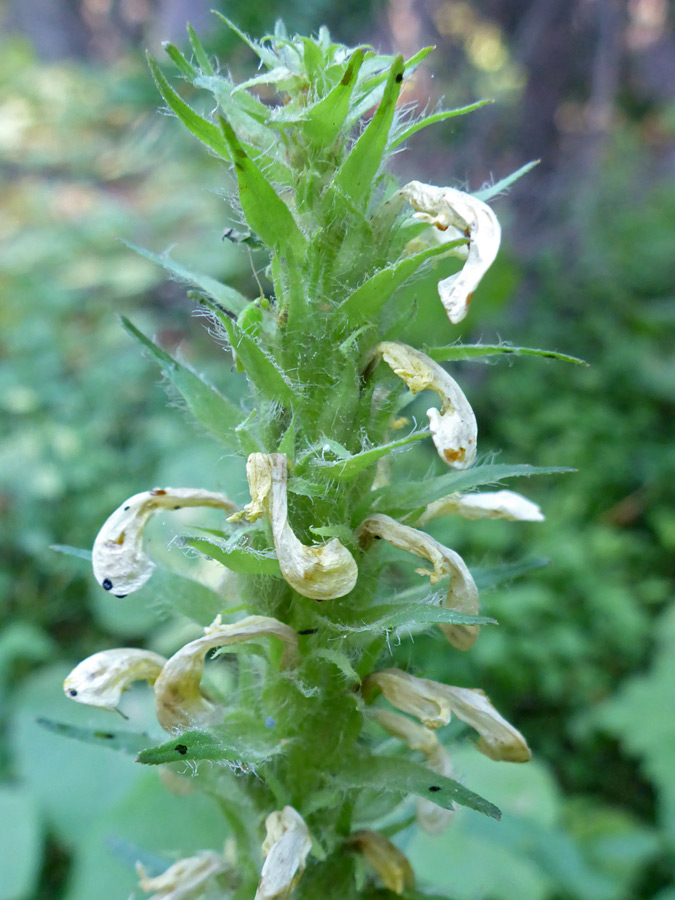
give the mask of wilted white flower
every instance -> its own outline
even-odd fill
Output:
[[[336,538],[314,545],[305,545],[297,538],[288,521],[287,512],[287,462],[285,454],[272,454],[252,453],[247,462],[247,474],[252,500],[246,508],[248,519],[256,519],[265,512],[271,523],[276,552],[283,577],[293,589],[304,596],[321,601],[340,597],[348,593],[354,588],[358,575],[358,568],[352,555]]]
[[[255,896],[255,900],[284,900],[290,895],[306,865],[306,859],[311,847],[311,839],[305,822],[301,815],[291,806],[285,806],[282,810],[271,813],[266,820],[266,837],[262,847],[265,858],[258,887]]]
[[[157,877],[148,877],[141,863],[136,864],[140,888],[147,893],[155,892],[149,900],[192,900],[202,895],[208,880],[223,872],[229,867],[223,856],[212,851],[202,851],[194,856],[179,860]]]
[[[495,492],[467,493],[455,493],[433,502],[427,506],[418,523],[422,525],[431,520],[445,515],[456,514],[468,519],[499,518],[515,521],[528,521],[533,522],[544,521],[544,517],[539,506],[516,492],[502,490]]]
[[[221,625],[219,616],[213,625],[206,628],[204,636],[189,643],[174,654],[166,663],[155,683],[156,710],[159,723],[166,731],[175,731],[191,727],[204,727],[215,723],[222,717],[222,709],[206,699],[201,692],[201,682],[206,655],[211,649],[248,641],[255,641],[264,636],[276,636],[285,643],[281,661],[282,668],[295,665],[299,660],[297,635],[293,629],[274,618],[261,616],[251,616],[231,625]]]
[[[470,572],[461,557],[454,551],[444,546],[421,530],[400,523],[387,515],[376,514],[365,519],[359,527],[358,533],[362,546],[368,547],[373,537],[383,538],[397,548],[405,550],[430,561],[433,565],[433,572],[423,568],[414,570],[419,574],[429,576],[431,585],[436,584],[444,575],[450,575],[450,585],[443,606],[470,615],[477,615],[479,611],[478,591]],[[475,642],[479,630],[478,626],[440,623],[439,627],[453,646],[463,650],[469,649]]]
[[[379,876],[386,888],[398,894],[402,894],[405,888],[414,889],[414,876],[411,866],[402,852],[382,834],[369,830],[361,830],[349,835],[348,844],[357,849]]]
[[[427,388],[437,393],[441,400],[440,412],[433,407],[427,410],[432,438],[441,459],[448,465],[460,469],[468,468],[475,460],[477,436],[477,424],[472,408],[458,384],[440,365],[419,351],[405,344],[397,342],[381,342],[371,351],[370,364],[380,356],[398,377],[402,378],[413,395]]]
[[[438,282],[439,295],[450,321],[455,325],[465,317],[474,292],[482,278],[496,257],[500,244],[501,230],[496,216],[490,207],[471,195],[450,187],[440,187],[413,181],[403,187],[398,193],[408,201],[415,211],[415,218],[427,223],[445,234],[449,241],[464,237],[468,239],[465,264],[459,272]]]
[[[143,530],[151,517],[158,509],[175,510],[185,507],[213,507],[231,511],[237,507],[225,495],[200,489],[178,488],[157,489],[137,494],[126,500],[104,523],[95,540],[92,553],[93,574],[104,589],[113,592],[115,596],[122,597],[140,589],[151,576],[154,565],[143,550]]]
[[[379,689],[390,703],[401,711],[418,718],[427,728],[436,729],[449,723],[451,716],[450,703],[443,690],[445,686],[434,681],[417,677],[396,668],[389,668],[369,674],[362,683],[362,692],[366,697],[375,689]]]
[[[523,735],[497,712],[485,693],[479,689],[443,686],[450,702],[452,713],[479,732],[480,738],[476,747],[491,759],[499,761],[526,762],[531,759],[531,752]]]
[[[147,680],[150,684],[155,682],[166,662],[165,658],[156,653],[146,650],[134,648],[117,648],[102,651],[90,656],[78,664],[66,678],[63,685],[66,696],[81,703],[115,711],[118,707],[122,693],[135,681]]]

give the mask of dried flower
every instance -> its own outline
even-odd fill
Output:
[[[154,565],[143,550],[143,530],[151,517],[158,509],[175,510],[185,507],[213,507],[231,511],[237,507],[223,494],[198,489],[180,488],[165,488],[140,493],[131,497],[108,518],[100,530],[95,540],[92,553],[93,574],[104,589],[122,597],[140,589],[151,576]]]
[[[480,751],[492,759],[497,761],[526,762],[531,759],[531,752],[523,735],[497,712],[483,690],[444,686],[445,693],[449,700],[452,713],[479,732],[480,736],[477,747]]]
[[[63,686],[66,696],[81,703],[114,711],[118,709],[121,695],[135,681],[145,680],[153,685],[166,662],[165,658],[154,652],[135,648],[119,648],[101,651],[80,662],[65,679]]]
[[[441,366],[419,351],[405,344],[387,341],[377,344],[371,354],[369,366],[380,356],[389,366],[393,372],[403,380],[413,394],[429,388],[437,393],[441,400],[441,412],[432,407],[427,411],[433,440],[440,457],[448,465],[460,469],[468,468],[475,460],[477,436],[477,424],[472,408],[458,384]]]
[[[479,607],[478,593],[473,577],[461,557],[454,551],[446,547],[422,531],[402,524],[390,517],[382,514],[376,514],[362,521],[358,533],[362,546],[368,547],[373,537],[383,538],[394,546],[429,560],[433,565],[433,572],[423,568],[414,570],[419,574],[429,576],[432,586],[446,575],[451,575],[450,585],[443,606],[470,615],[478,615]],[[453,646],[463,650],[469,649],[475,642],[479,631],[478,626],[441,623],[439,627]]]
[[[415,211],[415,218],[428,223],[447,235],[447,241],[463,236],[468,239],[466,261],[460,272],[440,281],[438,285],[439,295],[451,323],[456,324],[464,319],[474,292],[482,278],[496,257],[500,244],[501,230],[496,216],[490,207],[471,195],[450,187],[439,187],[414,181],[404,186],[399,193],[408,201]]]
[[[499,518],[515,521],[529,521],[533,522],[544,521],[544,517],[539,506],[516,492],[503,490],[495,492],[467,493],[455,493],[428,504],[418,523],[422,525],[433,519],[450,514],[456,514],[468,519]]]
[[[226,870],[228,866],[223,856],[212,851],[202,851],[194,856],[179,860],[157,877],[148,877],[142,864],[136,863],[136,869],[140,879],[139,884],[142,890],[147,893],[154,892],[150,900],[192,900],[202,895],[207,881]]]
[[[319,601],[341,597],[353,590],[358,576],[358,568],[351,554],[337,538],[315,545],[303,545],[296,536],[288,522],[287,513],[287,462],[285,454],[268,454],[254,453],[249,456],[247,463],[247,473],[252,500],[247,508],[247,518],[258,518],[264,511],[270,519],[275,547],[282,575],[291,587],[302,595]]]
[[[187,644],[171,657],[162,670],[155,684],[156,710],[159,723],[166,731],[176,731],[191,727],[202,727],[216,723],[221,717],[223,710],[202,696],[200,688],[206,654],[212,649],[237,643],[257,640],[261,637],[272,635],[279,638],[285,643],[281,663],[282,667],[294,666],[298,661],[298,645],[296,633],[288,626],[274,618],[259,616],[251,616],[231,625],[222,625],[219,616],[214,623],[206,628],[204,636]]]
[[[255,896],[255,900],[284,900],[289,896],[305,868],[307,856],[311,848],[311,839],[304,819],[292,806],[286,806],[280,811],[274,811],[266,819],[266,836],[262,848],[265,858],[258,887]]]
[[[405,888],[414,888],[414,877],[412,869],[404,854],[382,834],[369,830],[360,830],[349,836],[348,843],[359,851],[379,876],[386,888],[398,894],[402,894]]]
[[[444,692],[445,686],[434,681],[416,677],[397,668],[390,668],[369,674],[362,684],[362,692],[366,697],[378,688],[390,703],[401,711],[416,717],[428,728],[435,729],[447,724],[451,717],[450,703]]]

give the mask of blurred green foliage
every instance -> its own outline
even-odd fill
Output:
[[[517,487],[544,506],[544,525],[437,520],[430,530],[474,565],[547,557],[549,566],[483,595],[483,610],[502,624],[485,630],[471,655],[449,654],[445,642],[423,635],[415,637],[414,658],[428,677],[465,685],[481,684],[508,718],[517,721],[537,754],[535,764],[506,771],[473,754],[457,754],[457,772],[505,809],[500,825],[462,811],[446,836],[399,836],[416,869],[452,897],[498,900],[671,900],[675,861],[675,805],[670,769],[675,766],[672,574],[675,543],[675,458],[666,452],[675,392],[673,350],[675,185],[661,182],[646,190],[637,164],[642,136],[628,125],[614,139],[601,177],[583,209],[560,210],[576,237],[524,264],[506,252],[475,300],[463,338],[503,336],[518,345],[549,347],[588,359],[588,370],[520,358],[512,366],[456,365],[480,423],[482,452],[507,447],[499,461],[574,466],[578,473]],[[0,144],[4,155],[5,201],[0,258],[0,406],[7,426],[0,436],[0,598],[0,716],[6,728],[0,746],[0,815],[13,826],[0,851],[0,899],[126,897],[135,887],[134,859],[160,866],[171,829],[180,827],[187,851],[211,842],[219,821],[204,797],[177,798],[160,786],[156,773],[136,771],[126,756],[69,741],[37,726],[36,715],[109,728],[109,718],[65,703],[59,683],[72,662],[107,645],[142,642],[158,647],[174,627],[160,603],[103,605],[85,562],[49,551],[53,543],[86,547],[120,498],[155,483],[191,483],[216,488],[230,476],[220,450],[167,404],[155,369],[120,328],[115,315],[133,313],[146,332],[161,329],[162,344],[193,357],[227,393],[230,359],[209,353],[182,289],[116,239],[122,237],[159,252],[176,242],[175,258],[238,287],[248,279],[219,235],[231,222],[218,166],[156,112],[157,96],[138,59],[120,59],[114,70],[74,63],[44,66],[20,40],[5,43],[0,61]],[[448,333],[431,275],[409,288],[419,301],[410,340]],[[514,321],[513,297],[528,284],[530,292]]]

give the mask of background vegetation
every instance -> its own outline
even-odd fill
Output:
[[[416,637],[414,657],[429,677],[455,684],[482,684],[501,711],[526,734],[536,761],[508,771],[467,754],[457,769],[506,811],[501,825],[467,812],[440,838],[402,836],[404,848],[425,880],[461,900],[674,900],[675,848],[675,611],[671,590],[675,541],[675,455],[667,452],[674,407],[675,254],[675,48],[672,7],[664,0],[529,0],[438,0],[329,4],[323,1],[238,3],[221,8],[243,28],[260,35],[281,15],[291,30],[313,31],[325,21],[340,40],[411,52],[427,42],[439,46],[406,99],[445,97],[450,106],[493,95],[498,103],[416,142],[398,160],[401,176],[477,188],[540,156],[542,164],[494,204],[504,224],[505,246],[460,332],[463,340],[504,338],[518,345],[551,347],[589,360],[588,370],[520,358],[512,366],[465,363],[461,377],[478,417],[483,452],[503,448],[502,461],[575,466],[579,473],[527,487],[548,514],[545,525],[436,522],[436,535],[481,567],[526,556],[549,564],[485,595],[483,607],[503,624],[485,632],[470,655],[449,654],[443,640]],[[241,75],[253,62],[208,15],[206,2],[16,2],[3,5],[0,124],[5,207],[0,230],[0,399],[3,427],[0,437],[0,616],[0,820],[11,824],[0,846],[0,900],[124,898],[134,889],[133,860],[162,853],[178,828],[188,851],[210,843],[214,826],[204,797],[178,797],[110,751],[80,746],[39,728],[37,716],[92,722],[92,711],[67,708],[59,687],[64,675],[82,656],[108,646],[143,643],[161,651],[181,624],[168,616],[160,594],[104,603],[85,562],[49,550],[54,543],[86,547],[119,499],[155,484],[233,485],[227,459],[168,404],[152,364],[140,356],[115,318],[126,313],[229,388],[231,360],[214,350],[181,287],[118,241],[122,237],[160,252],[174,244],[173,257],[245,289],[255,276],[255,257],[245,271],[220,235],[231,224],[217,165],[156,110],[160,103],[143,62],[142,48],[165,38],[181,43],[185,18],[201,30],[211,51]],[[414,282],[416,341],[446,327],[431,279]]]

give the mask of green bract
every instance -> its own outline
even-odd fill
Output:
[[[477,688],[449,687],[390,667],[387,637],[440,627],[453,645],[447,653],[466,651],[493,620],[479,614],[478,587],[461,556],[414,526],[445,513],[544,518],[521,497],[526,513],[513,514],[514,497],[492,494],[471,506],[465,492],[512,477],[563,470],[474,463],[478,427],[468,398],[440,362],[496,353],[540,353],[520,348],[453,344],[453,328],[498,249],[500,230],[492,210],[470,194],[417,181],[393,190],[386,163],[402,141],[422,128],[484,104],[417,116],[399,99],[408,79],[429,48],[407,61],[333,43],[324,28],[315,39],[288,36],[280,27],[260,44],[237,32],[261,60],[261,73],[240,86],[219,72],[190,28],[191,58],[172,45],[165,46],[183,81],[211,94],[217,109],[206,118],[174,88],[153,58],[151,72],[170,111],[219,159],[230,176],[232,227],[225,233],[243,252],[267,252],[265,295],[252,303],[232,288],[147,251],[140,251],[198,290],[217,336],[226,342],[248,387],[248,399],[237,405],[125,320],[124,325],[156,361],[197,421],[237,457],[248,478],[251,501],[238,507],[221,494],[169,488],[136,495],[112,515],[98,536],[94,557],[98,581],[114,594],[117,579],[126,593],[169,576],[153,564],[140,539],[150,511],[209,505],[219,511],[220,525],[182,536],[177,544],[211,565],[205,602],[187,602],[177,579],[176,608],[205,628],[166,656],[152,655],[153,668],[138,668],[138,650],[107,651],[87,660],[66,683],[85,702],[113,709],[131,681],[145,680],[155,697],[158,720],[172,738],[142,747],[139,763],[172,766],[220,800],[224,829],[201,854],[184,858],[153,878],[140,867],[141,888],[157,897],[215,896],[252,899],[373,897],[378,885],[410,899],[417,896],[405,857],[378,830],[378,819],[405,822],[416,801],[420,821],[434,831],[446,827],[457,804],[498,819],[498,808],[452,778],[452,750],[428,732],[456,715],[480,733],[479,749],[496,759],[522,761],[530,757],[527,743]],[[431,265],[437,270],[441,297],[448,310],[447,338],[427,354],[407,344],[408,314],[398,289]],[[433,437],[446,472],[423,483],[390,481],[388,462]],[[397,550],[420,578],[418,590],[393,592],[378,578]],[[428,431],[397,417],[413,394],[429,388],[437,393]],[[218,683],[209,687],[207,653],[226,656]],[[218,594],[214,569],[227,585],[214,623],[203,620]],[[127,750],[143,744],[143,732],[127,742],[114,733],[114,746]],[[382,692],[399,710],[377,717]],[[123,674],[100,672],[101,665],[122,658]],[[258,97],[260,84],[275,95],[269,104]],[[379,795],[375,809],[367,801],[372,791]],[[420,717],[423,726],[399,713]]]

